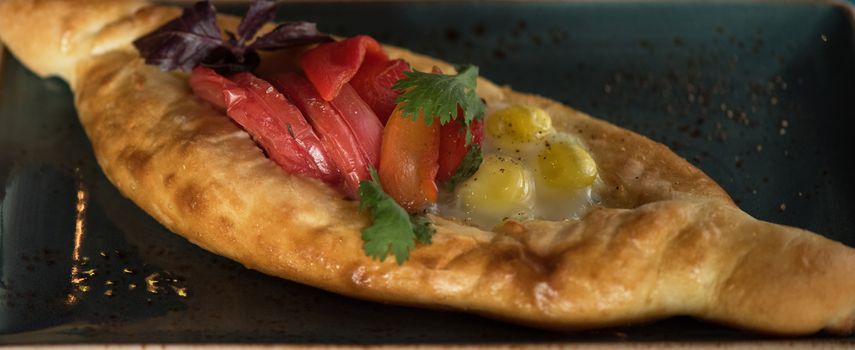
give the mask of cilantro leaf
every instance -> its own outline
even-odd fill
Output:
[[[414,232],[418,241],[425,244],[430,244],[431,242],[432,236],[435,232],[435,228],[433,227],[431,222],[426,216],[418,215],[410,216],[410,220],[414,227]]]
[[[397,264],[402,265],[409,257],[409,253],[415,246],[416,239],[423,243],[430,243],[431,237],[434,231],[429,220],[422,216],[411,216],[389,196],[384,192],[379,182],[379,178],[375,169],[369,168],[372,179],[360,182],[359,190],[360,200],[360,209],[369,211],[372,217],[372,225],[362,230],[363,248],[366,255],[382,261],[391,253],[395,256]]]
[[[437,74],[414,71],[404,71],[405,77],[397,81],[391,88],[404,91],[395,102],[401,105],[402,116],[417,120],[419,113],[423,113],[425,122],[429,125],[438,117],[440,125],[444,125],[457,117],[457,111],[458,105],[463,111],[463,124],[468,126],[473,120],[483,118],[486,107],[476,92],[476,86],[478,74],[478,67],[473,65],[456,66],[458,74],[454,75]],[[467,129],[467,141],[470,137]]]
[[[455,172],[445,185],[447,189],[452,190],[461,182],[472,176],[479,168],[483,158],[480,146],[477,144],[473,144],[468,150]]]
[[[370,210],[373,217],[372,225],[362,230],[365,254],[381,261],[390,253],[394,255],[398,264],[401,264],[408,259],[410,250],[415,247],[415,235],[412,231],[412,225],[406,212],[392,200],[379,200]],[[372,191],[380,190],[377,185],[369,185]]]

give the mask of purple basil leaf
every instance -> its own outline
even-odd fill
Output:
[[[224,31],[229,38],[223,43],[223,48],[229,51],[233,57],[232,59],[236,62],[242,61],[243,56],[248,52],[253,50],[248,50],[245,44],[238,41],[234,33],[228,31]],[[212,59],[222,59],[219,56],[214,58],[206,58],[204,63],[212,62]]]
[[[223,39],[221,31],[216,22],[215,7],[208,1],[197,2],[193,7],[185,9],[182,16],[167,23],[158,29],[135,41],[134,44],[144,58],[146,63],[159,66],[163,70],[181,70],[188,71],[200,64],[214,69],[223,74],[227,74],[252,70],[258,65],[260,60],[256,50],[271,50],[315,43],[333,41],[331,37],[318,31],[314,23],[293,22],[280,25],[270,32],[258,38],[251,45],[247,44],[264,24],[272,19],[275,12],[274,2],[270,0],[256,0],[239,24],[237,34],[226,31],[227,39]]]
[[[206,67],[211,68],[223,75],[229,75],[241,72],[252,71],[260,62],[260,56],[254,51],[246,51],[245,55],[239,56],[236,57],[227,47],[222,47],[213,51],[205,60],[201,65]]]
[[[208,2],[197,2],[193,7],[185,9],[180,17],[173,20],[156,30],[134,41],[134,45],[145,59],[145,63],[159,66],[163,70],[173,70],[177,69],[187,71],[191,70],[209,55],[214,50],[224,44],[216,19],[214,6]]]
[[[267,22],[271,21],[275,13],[275,3],[271,0],[256,0],[242,19],[238,27],[239,45],[241,46],[254,38],[258,30]]]
[[[225,33],[228,38],[227,41],[230,45],[236,46],[238,45],[238,41],[235,34],[233,32],[226,30]]]
[[[268,50],[279,49],[303,45],[333,41],[329,35],[319,32],[315,24],[308,22],[289,22],[280,25],[270,32],[257,39],[247,48],[251,50]]]

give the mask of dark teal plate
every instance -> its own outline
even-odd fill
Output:
[[[323,30],[346,35],[362,33],[454,62],[478,64],[484,76],[517,89],[545,95],[665,143],[721,183],[746,211],[760,219],[806,228],[855,247],[855,173],[853,169],[855,78],[855,47],[852,17],[847,6],[822,3],[606,3],[379,4],[287,5],[280,9],[280,18],[318,21]],[[256,273],[198,248],[166,230],[120,194],[102,175],[75,115],[68,87],[57,79],[39,79],[7,55],[0,80],[0,204],[0,343],[159,342],[248,342],[381,344],[392,343],[505,343],[599,341],[707,341],[756,340],[764,337],[683,317],[650,324],[568,334],[535,330],[459,313],[422,310],[359,301]],[[838,339],[821,334],[802,339]]]

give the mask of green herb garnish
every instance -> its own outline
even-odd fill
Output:
[[[431,242],[431,236],[435,232],[429,220],[423,216],[411,216],[387,194],[383,190],[380,184],[378,174],[374,168],[369,168],[372,179],[361,181],[359,186],[360,206],[361,210],[368,210],[372,218],[372,224],[362,230],[363,248],[366,255],[382,261],[390,254],[394,255],[398,264],[403,264],[409,257],[409,253],[415,246],[416,240],[427,244]]]
[[[476,86],[478,74],[478,67],[473,65],[455,66],[458,74],[454,75],[427,73],[415,71],[404,71],[405,77],[397,81],[391,88],[402,91],[395,102],[401,106],[402,116],[411,118],[415,121],[422,112],[427,125],[431,125],[435,117],[439,119],[440,125],[445,125],[455,119],[458,114],[458,105],[463,111],[463,125],[468,126],[473,120],[483,118],[486,108],[483,102],[476,92]],[[469,144],[471,140],[471,133],[467,126],[466,143]]]
[[[452,177],[445,184],[447,190],[452,190],[461,182],[472,176],[479,168],[482,162],[483,158],[480,146],[477,144],[473,144],[467,151],[464,157],[461,161]]]

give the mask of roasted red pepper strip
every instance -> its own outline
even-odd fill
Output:
[[[437,175],[437,182],[442,184],[448,181],[456,172],[466,154],[473,145],[481,145],[483,138],[483,122],[480,118],[470,122],[469,129],[472,135],[471,143],[467,147],[465,137],[466,131],[462,123],[457,120],[453,121],[442,126],[441,131],[439,154],[439,169]],[[462,113],[458,109],[458,118],[462,118]]]
[[[428,126],[422,116],[415,120],[402,117],[400,109],[396,109],[390,117],[384,129],[379,172],[381,183],[385,191],[410,213],[418,213],[437,200],[437,186],[434,180],[438,170],[438,165],[440,134],[440,124],[435,121]]]
[[[394,60],[383,60],[370,57],[366,57],[361,67],[353,78],[350,83],[363,99],[374,111],[384,125],[395,108],[396,104],[396,100],[400,92],[396,91],[391,88],[394,83],[405,77],[404,72],[410,70],[409,66],[405,61],[400,59]]]
[[[190,85],[196,96],[210,103],[222,111],[226,111],[226,100],[223,92],[226,88],[235,85],[232,81],[221,75],[212,69],[199,66],[193,69],[189,78]]]
[[[355,136],[362,151],[369,164],[376,168],[379,162],[379,157],[382,139],[383,125],[374,112],[349,84],[345,84],[342,88],[338,96],[330,102],[348,126],[353,134]]]
[[[332,159],[344,179],[348,194],[355,198],[358,192],[359,182],[370,178],[368,167],[371,162],[370,158],[366,153],[370,152],[355,135],[348,123],[330,102],[324,101],[309,81],[302,74],[290,72],[275,74],[269,77],[269,81],[282,92],[305,114],[329,152]],[[379,129],[375,138],[380,139]]]
[[[379,60],[388,60],[379,43],[371,37],[364,35],[360,35],[341,41],[322,44],[304,53],[300,59],[300,63],[307,78],[312,83],[319,94],[325,101],[331,101],[338,95],[343,85],[349,82],[357,72],[366,57]]]
[[[191,86],[198,96],[220,108],[224,108],[228,116],[244,128],[265,151],[270,158],[289,173],[303,175],[320,179],[326,182],[336,184],[340,182],[340,176],[329,158],[326,149],[299,110],[267,82],[249,73],[241,73],[225,78],[209,68],[197,67],[192,71],[190,79]]]

